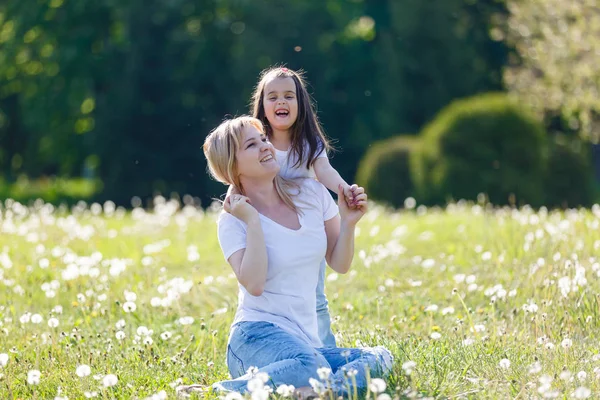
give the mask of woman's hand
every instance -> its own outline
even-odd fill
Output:
[[[258,218],[258,211],[252,206],[249,198],[240,194],[232,194],[225,199],[224,206],[224,210],[247,224],[249,224],[253,219]]]
[[[344,189],[341,184],[338,188],[338,205],[341,219],[341,223],[353,226],[358,222],[367,211],[368,207],[367,196],[362,187],[355,186],[352,192],[354,196],[349,205],[345,195]]]

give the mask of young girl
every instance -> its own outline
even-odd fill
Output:
[[[300,73],[283,67],[272,67],[262,72],[252,98],[251,108],[254,117],[263,123],[268,139],[275,148],[276,160],[280,166],[279,175],[286,179],[303,178],[315,178],[331,191],[337,193],[341,185],[348,205],[352,208],[356,206],[355,195],[356,185],[349,185],[330,164],[327,154],[330,147],[320,125],[304,80]],[[322,260],[316,293],[317,299],[317,312],[319,336],[325,347],[336,347],[336,341],[331,329],[331,321],[324,289],[326,262]],[[240,194],[239,189],[231,186],[227,195]]]

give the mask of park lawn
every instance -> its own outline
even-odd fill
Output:
[[[488,207],[460,202],[443,209],[420,209],[393,212],[374,205],[359,224],[352,272],[342,276],[328,270],[326,288],[339,347],[386,345],[395,355],[394,373],[387,379],[387,393],[392,397],[473,398],[580,398],[600,396],[599,314],[598,310],[600,235],[600,208],[562,212]],[[155,210],[126,212],[109,204],[57,209],[40,203],[30,209],[8,200],[0,215],[0,353],[8,354],[8,362],[0,371],[0,398],[143,398],[164,393],[174,399],[176,384],[209,384],[228,377],[224,358],[229,329],[237,304],[237,281],[221,254],[216,235],[216,213],[159,199]]]

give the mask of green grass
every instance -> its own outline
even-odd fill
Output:
[[[385,345],[395,354],[395,371],[387,380],[387,391],[392,397],[475,398],[540,398],[553,392],[562,399],[591,390],[592,398],[600,394],[599,317],[598,307],[600,262],[595,259],[600,251],[600,211],[536,212],[529,209],[487,209],[473,204],[458,204],[446,208],[392,213],[375,206],[360,223],[352,272],[338,276],[329,270],[326,287],[339,346]],[[177,210],[174,203],[160,204],[156,211],[102,212],[99,205],[67,211],[45,206],[30,210],[9,202],[0,214],[0,352],[9,354],[9,362],[0,372],[0,397],[51,399],[58,395],[72,399],[85,398],[84,392],[97,392],[98,398],[145,398],[163,390],[173,399],[175,382],[209,384],[228,377],[224,359],[229,327],[237,306],[237,283],[217,244],[215,214],[188,207]],[[126,291],[135,293],[136,312],[125,313]],[[152,331],[150,345],[135,336],[141,325]],[[29,370],[41,371],[39,385],[29,385],[26,378]],[[109,373],[118,376],[118,384],[104,389],[103,378]],[[91,376],[77,377],[76,368],[83,363],[91,368]],[[42,323],[20,321],[25,313],[40,314]],[[123,319],[125,338],[118,341],[116,323]],[[409,376],[401,366],[411,360],[417,365]],[[171,287],[171,303],[155,307],[151,303],[167,298]],[[189,316],[194,323],[182,326],[180,319]],[[57,327],[47,325],[52,316],[60,321]],[[566,337],[573,341],[569,348],[561,346]],[[166,341],[160,337],[165,331],[173,335]],[[503,359],[510,360],[507,368],[500,367]],[[588,375],[584,380],[577,376],[581,370]],[[54,297],[47,297],[48,290],[54,290]],[[541,383],[551,378],[549,388]]]

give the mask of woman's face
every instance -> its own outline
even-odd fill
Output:
[[[275,159],[275,152],[273,147],[267,139],[265,134],[251,124],[247,124],[242,131],[242,138],[239,149],[236,153],[237,167],[240,180],[244,177],[254,180],[263,178],[272,180],[279,171],[279,166]]]

